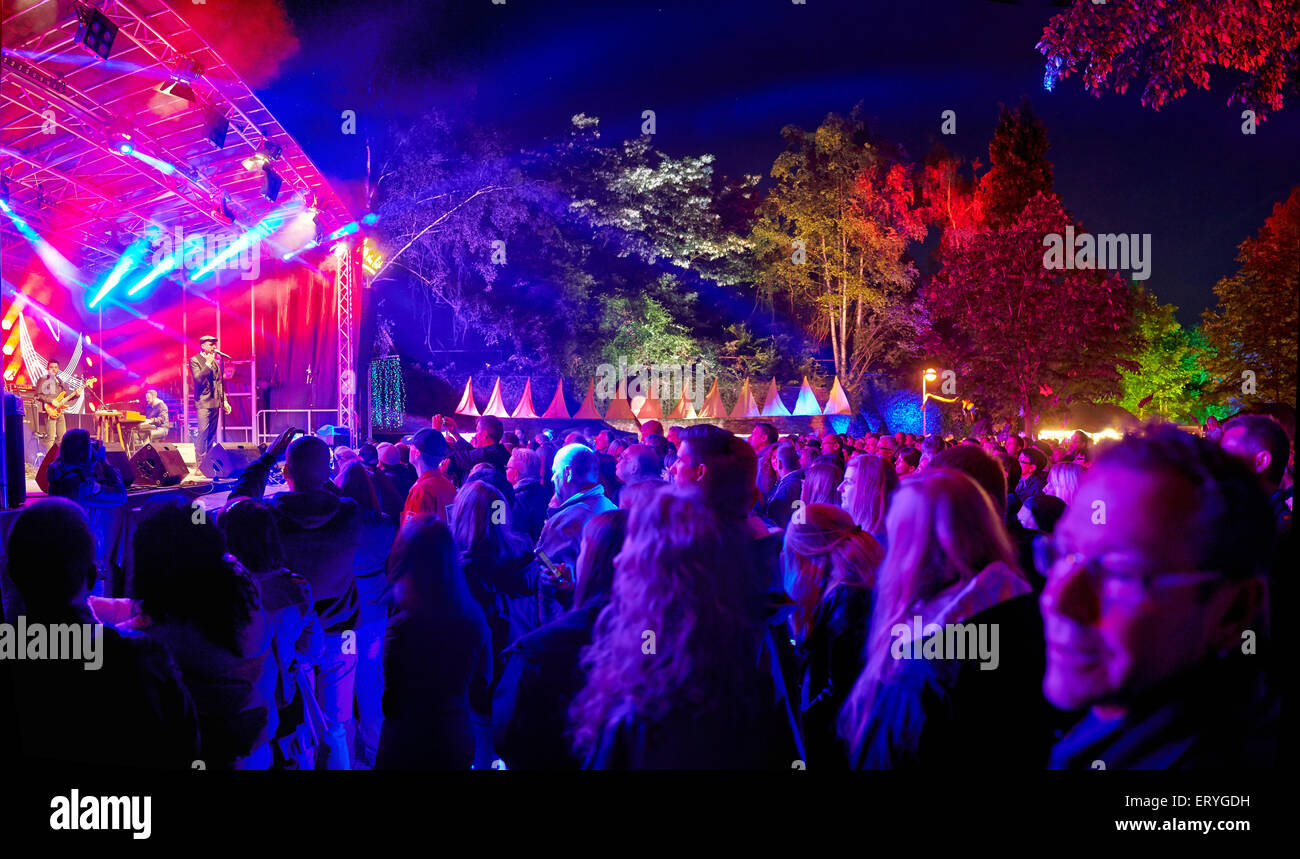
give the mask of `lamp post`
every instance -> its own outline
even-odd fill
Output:
[[[926,390],[926,386],[928,382],[934,382],[937,378],[937,371],[931,367],[924,370],[922,382],[922,401],[921,405],[922,415],[922,438],[924,439],[926,435],[926,413],[925,409],[928,396]]]

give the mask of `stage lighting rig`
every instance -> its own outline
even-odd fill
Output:
[[[130,155],[134,150],[134,129],[128,121],[120,117],[116,117],[110,121],[107,134],[109,146],[122,155]]]
[[[282,187],[283,181],[282,177],[268,164],[263,166],[264,180],[262,194],[271,202],[275,202],[279,195]]]
[[[174,65],[172,69],[172,79],[159,85],[160,92],[192,102],[197,102],[197,96],[192,86],[193,82],[204,73],[197,61],[187,57],[182,57]]]
[[[250,172],[254,172],[265,167],[279,158],[282,153],[282,148],[274,142],[265,138],[259,151],[241,161],[243,167]]]
[[[85,4],[79,4],[76,9],[76,14],[79,24],[74,40],[105,60],[109,58],[119,27],[98,9]]]
[[[230,126],[229,120],[216,108],[209,108],[205,113],[206,138],[218,149],[223,149]]]

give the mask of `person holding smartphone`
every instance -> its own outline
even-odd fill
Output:
[[[61,443],[58,457],[46,473],[50,482],[49,495],[67,498],[88,509],[115,507],[126,503],[126,490],[122,476],[107,460],[106,449],[101,441],[92,437],[87,430],[78,428],[67,431]]]

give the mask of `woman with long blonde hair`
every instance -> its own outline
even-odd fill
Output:
[[[874,537],[883,546],[887,546],[885,522],[891,498],[899,484],[899,477],[893,464],[885,458],[871,454],[858,454],[849,461],[839,488],[842,506],[850,515],[856,524]]]
[[[913,766],[959,767],[974,762],[1043,763],[1051,733],[1041,734],[1042,625],[1029,584],[1018,568],[1015,550],[987,493],[967,474],[934,467],[902,480],[887,516],[889,547],[878,577],[864,669],[840,715],[840,728],[857,768],[891,768]],[[957,652],[958,633],[968,646]]]
[[[847,512],[832,505],[814,504],[803,509],[786,530],[782,561],[786,593],[794,605],[790,622],[797,653],[803,658],[799,718],[808,764],[814,768],[846,768],[847,754],[835,731],[835,717],[862,668],[862,658],[871,615],[872,591],[884,552],[877,541],[855,524]]]

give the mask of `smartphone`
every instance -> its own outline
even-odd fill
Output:
[[[544,551],[538,550],[536,554],[543,564],[551,573],[555,577],[562,580],[567,580],[567,576],[558,568]]]

